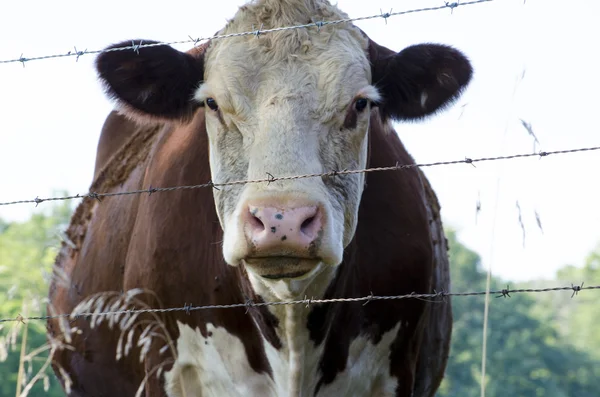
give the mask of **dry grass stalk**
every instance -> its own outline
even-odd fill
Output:
[[[56,352],[63,349],[69,349],[73,350],[73,347],[61,340],[49,336],[49,342],[27,353],[28,335],[28,322],[16,322],[7,335],[0,337],[0,361],[5,361],[8,357],[9,351],[15,351],[16,349],[19,330],[23,329],[21,340],[19,359],[19,365],[15,395],[17,397],[27,397],[37,382],[42,381],[44,391],[48,391],[50,386],[50,378],[48,374],[53,357]],[[64,322],[60,324],[63,332],[63,338],[72,338],[72,334],[80,332],[76,327],[69,327],[68,322]],[[39,308],[39,300],[32,300],[28,306],[25,302],[22,311],[23,317],[27,317],[27,313],[31,310]],[[71,379],[64,369],[59,368],[63,382],[67,390],[70,392]],[[35,359],[47,354],[41,367],[34,375],[33,371],[33,363]],[[53,307],[49,304],[50,314],[55,314]]]
[[[26,378],[24,374],[24,360],[27,342],[28,328],[28,323],[24,322],[20,324],[18,321],[17,326],[23,325],[23,334],[21,340],[21,346],[17,379],[16,392],[16,396],[19,397],[21,394],[21,389],[26,383]],[[24,302],[23,307],[23,311],[25,317],[27,317],[28,310],[26,305]]]
[[[71,313],[69,317],[73,320],[79,317],[90,317],[90,327],[94,328],[104,324],[110,329],[116,329],[120,332],[116,347],[115,356],[117,361],[130,354],[135,346],[139,349],[139,363],[144,362],[153,344],[159,341],[165,343],[159,350],[159,356],[170,350],[173,358],[165,361],[155,366],[146,374],[137,391],[136,396],[141,396],[148,383],[149,377],[155,374],[159,377],[162,373],[164,366],[176,360],[177,356],[176,347],[167,330],[163,319],[156,312],[145,312],[150,318],[142,318],[140,312],[131,310],[152,309],[141,297],[147,295],[156,299],[162,308],[160,301],[153,292],[140,289],[132,289],[124,293],[116,292],[104,292],[93,295],[78,304]],[[137,343],[135,338],[137,333]]]
[[[42,382],[44,390],[49,390],[50,379],[48,375],[54,354],[62,349],[75,350],[72,345],[74,336],[83,333],[80,329],[70,324],[78,317],[89,317],[91,329],[104,324],[120,332],[117,347],[115,352],[117,361],[130,354],[135,346],[139,349],[139,362],[142,363],[147,357],[154,342],[164,343],[158,351],[160,356],[170,351],[173,358],[156,365],[145,375],[135,395],[141,396],[151,376],[156,375],[158,379],[163,374],[164,366],[174,362],[177,357],[176,347],[167,330],[164,322],[156,312],[145,313],[151,317],[141,318],[139,312],[132,312],[131,309],[151,309],[141,298],[144,293],[158,299],[153,293],[138,288],[125,293],[107,292],[96,294],[81,302],[74,308],[69,317],[59,316],[54,307],[46,300],[49,314],[56,317],[56,322],[60,330],[60,338],[55,338],[48,334],[49,342],[27,353],[27,324],[16,323],[7,335],[0,338],[0,361],[5,360],[9,352],[16,350],[20,326],[24,326],[20,353],[18,383],[16,393],[16,397],[27,397],[37,382]],[[67,394],[71,393],[72,380],[64,368],[55,362],[56,369]],[[32,360],[46,353],[48,354],[39,370],[33,375]],[[59,273],[55,268],[54,277],[60,280],[61,284],[69,285],[68,277]],[[31,303],[39,305],[39,301]],[[105,312],[117,312],[108,314]]]

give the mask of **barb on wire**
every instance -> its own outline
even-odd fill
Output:
[[[139,309],[131,309],[102,312],[98,311],[74,314],[66,313],[54,315],[24,317],[20,315],[15,318],[0,318],[0,323],[44,320],[68,317],[72,319],[111,315],[153,313],[184,312],[188,314],[193,311],[216,309],[222,309],[245,308],[246,314],[251,307],[293,305],[307,305],[337,303],[364,302],[364,305],[374,301],[413,299],[429,299],[428,302],[444,302],[447,297],[462,297],[485,296],[487,291],[463,292],[454,293],[442,291],[431,293],[412,293],[403,295],[383,296],[378,296],[371,293],[367,296],[351,298],[342,298],[322,299],[306,298],[298,300],[265,302],[255,302],[249,299],[243,303],[216,305],[193,306],[185,303],[183,307]],[[510,297],[510,294],[527,293],[542,293],[558,291],[573,291],[572,298],[584,290],[600,290],[600,285],[583,287],[583,283],[579,285],[533,289],[510,289],[509,288],[488,292],[499,297]]]
[[[448,9],[452,11],[458,7],[490,2],[496,0],[473,0],[460,3],[451,3],[447,2],[443,5],[395,12],[383,13],[367,16],[327,21],[320,21],[312,23],[267,29],[260,29],[243,32],[220,35],[216,35],[203,38],[194,38],[188,35],[188,39],[166,42],[142,44],[142,43],[137,44],[133,43],[129,46],[99,50],[69,51],[67,53],[37,56],[31,57],[24,57],[22,53],[19,58],[12,59],[0,60],[0,64],[21,63],[25,66],[25,63],[36,60],[44,60],[69,57],[76,57],[77,60],[84,55],[116,51],[131,50],[138,52],[140,48],[191,43],[195,46],[202,41],[213,40],[252,35],[257,36],[273,32],[296,29],[309,28],[315,27],[319,30],[324,26],[368,20],[378,18],[383,18],[387,24],[387,19],[393,16],[405,15],[407,14]]]
[[[434,163],[406,164],[397,163],[393,166],[371,168],[355,170],[344,170],[340,171],[334,170],[329,172],[308,174],[292,176],[276,177],[267,172],[267,178],[251,180],[236,181],[221,183],[215,183],[211,182],[195,185],[178,186],[158,188],[160,187],[151,187],[148,189],[119,192],[108,192],[104,193],[94,192],[90,192],[86,194],[78,194],[69,196],[42,198],[37,197],[30,200],[21,200],[6,202],[0,202],[0,206],[4,206],[27,203],[34,203],[37,205],[46,201],[55,201],[91,198],[100,201],[104,197],[118,196],[136,194],[150,194],[158,192],[203,188],[211,188],[218,189],[225,186],[242,185],[252,183],[265,183],[269,184],[278,181],[300,179],[318,177],[336,177],[342,175],[387,171],[396,171],[413,168],[419,168],[460,164],[469,164],[474,165],[473,163],[505,160],[509,160],[532,157],[544,157],[552,155],[594,151],[600,150],[600,146],[571,149],[517,154],[502,156],[474,158],[467,158],[459,160],[432,162]]]

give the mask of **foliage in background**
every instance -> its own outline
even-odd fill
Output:
[[[489,316],[486,369],[486,396],[569,397],[598,397],[600,388],[600,361],[597,350],[592,354],[589,347],[599,339],[598,317],[593,315],[599,309],[597,291],[584,291],[572,300],[570,291],[537,294],[514,294],[511,298],[491,297]],[[439,396],[479,397],[480,391],[484,298],[456,297],[452,299],[454,315],[453,337],[447,372]],[[452,290],[457,291],[485,290],[486,272],[481,266],[480,256],[457,241],[456,233],[450,229],[448,233],[451,265]],[[551,286],[577,284],[576,280],[597,280],[600,273],[599,266],[582,268],[566,267],[558,272],[558,279],[548,282]],[[493,277],[491,288],[498,290],[505,288],[508,283]],[[563,307],[576,307],[576,310],[557,311],[557,302]],[[593,253],[590,258],[599,258],[598,253]],[[579,320],[578,324],[572,323],[573,318]]]
[[[552,294],[547,294],[536,299],[535,314],[547,321],[556,325],[561,338],[570,341],[573,346],[590,354],[596,359],[600,361],[600,295],[591,291],[587,293],[581,292],[575,299],[563,299],[559,296]],[[582,266],[576,266],[568,265],[557,271],[556,280],[538,280],[528,283],[529,286],[540,287],[547,287],[553,284],[569,285],[573,284],[580,285],[583,281],[587,285],[600,285],[600,244],[587,257]]]
[[[33,316],[46,314],[44,300],[47,296],[48,285],[52,265],[61,241],[60,234],[66,228],[73,208],[68,201],[60,204],[47,207],[46,211],[35,214],[25,222],[7,222],[0,220],[0,318],[15,318],[20,314]],[[4,323],[0,333],[0,397],[14,397],[17,389],[17,381],[24,327],[28,328],[24,353],[29,354],[47,343],[45,321],[28,321],[27,324],[15,323]],[[53,397],[64,396],[58,381],[49,369],[46,377],[39,382],[29,391],[29,396],[48,396]],[[21,383],[27,383],[38,371],[47,358],[47,351],[23,363],[24,375]]]
[[[569,291],[528,295],[518,293],[509,298],[491,298],[486,383],[488,397],[520,396],[529,397],[597,397],[600,389],[600,332],[599,327],[600,297],[596,291],[584,291],[571,300]],[[0,318],[14,318],[19,314],[37,315],[46,313],[43,300],[46,296],[50,271],[60,243],[60,233],[68,224],[72,208],[69,201],[47,207],[45,212],[34,215],[26,222],[6,222],[0,219]],[[479,397],[484,297],[457,297],[453,299],[454,323],[452,347],[446,376],[439,392],[438,397]],[[455,231],[448,230],[453,291],[484,290],[486,277],[479,255],[458,242]],[[0,397],[15,397],[20,357],[21,343],[24,325],[8,323],[0,331]],[[600,284],[600,245],[586,260],[582,267],[566,266],[558,272],[555,280],[538,280],[510,287],[538,287],[577,284],[584,280],[589,284]],[[25,350],[28,354],[46,344],[45,323],[41,321],[27,322],[28,334]],[[28,395],[57,397],[64,396],[57,379],[47,370],[48,380],[38,382]],[[40,367],[46,357],[42,354],[23,366],[27,381]],[[505,289],[507,282],[493,278],[492,289]]]

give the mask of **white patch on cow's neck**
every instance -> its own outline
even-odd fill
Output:
[[[345,370],[339,374],[332,383],[322,386],[318,396],[362,396],[377,397],[394,396],[398,383],[404,381],[389,375],[390,358],[390,347],[396,336],[402,324],[398,323],[394,328],[384,334],[378,344],[374,345],[367,337],[361,335],[352,341],[349,350]]]
[[[169,397],[190,397],[194,396],[209,397],[229,396],[234,397],[259,396],[276,396],[280,395],[275,381],[267,375],[256,373],[250,366],[242,341],[222,327],[214,327],[211,323],[207,324],[207,332],[209,336],[205,338],[198,329],[194,329],[178,321],[178,326],[180,335],[177,341],[177,350],[178,356],[171,370],[165,373],[165,389]]]
[[[308,331],[298,334],[296,340],[282,340],[283,346],[279,351],[269,343],[263,340],[266,355],[272,370],[272,376],[266,373],[257,373],[250,367],[243,342],[224,328],[207,324],[208,337],[204,337],[198,329],[194,330],[186,324],[178,323],[180,335],[177,341],[178,356],[171,370],[165,373],[165,389],[169,397],[219,397],[224,396],[243,397],[250,396],[273,397],[313,397],[316,386],[321,376],[318,370],[319,361],[323,352],[322,345],[315,347],[313,342],[308,339]],[[365,397],[394,397],[399,380],[389,374],[389,357],[390,347],[401,325],[397,324],[394,328],[384,334],[378,344],[374,344],[364,336],[357,337],[350,345],[345,370],[337,374],[333,382],[322,386],[315,397],[337,397],[342,396]],[[285,327],[295,327],[299,325],[294,313],[303,313],[305,307],[301,305],[282,309],[289,310],[291,315]]]
[[[278,365],[288,370],[280,376],[287,378],[287,389],[286,396],[298,396],[303,395],[304,388],[309,379],[315,378],[315,371],[322,353],[322,346],[316,347],[310,340],[307,320],[312,307],[308,304],[277,305],[269,306],[269,310],[276,316],[279,321],[277,333],[282,343],[282,348],[270,362],[279,361]],[[323,297],[326,290],[334,277],[337,268],[320,264],[308,275],[301,279],[281,280],[276,281],[263,278],[255,275],[248,269],[249,278],[255,291],[267,302],[308,299],[319,299]]]

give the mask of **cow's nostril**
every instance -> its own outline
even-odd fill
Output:
[[[318,208],[311,208],[306,214],[307,216],[305,220],[301,223],[299,232],[304,235],[312,239],[316,238],[317,235],[322,226],[320,220],[320,214]]]
[[[250,211],[249,222],[249,223],[252,229],[256,232],[260,232],[264,230],[265,226],[261,219],[259,218],[251,212]]]
[[[314,220],[315,220],[315,216],[312,216],[304,220],[300,227],[301,232],[305,233],[309,232],[310,227]]]

